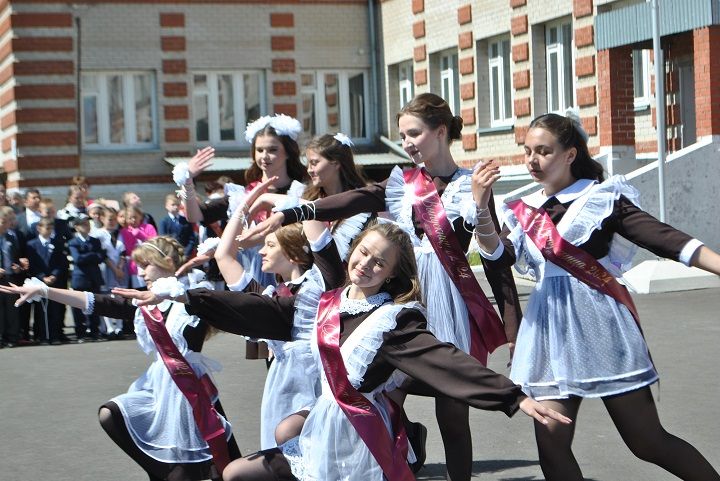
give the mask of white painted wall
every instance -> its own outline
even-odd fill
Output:
[[[695,144],[669,155],[665,170],[666,189],[666,222],[671,225],[705,242],[707,246],[716,251],[720,251],[720,215],[716,212],[720,201],[720,186],[718,174],[720,163],[720,136],[702,138]],[[659,194],[657,168],[657,161],[626,175],[628,181],[641,192],[641,208],[659,218]],[[654,257],[649,252],[642,250],[635,262]]]

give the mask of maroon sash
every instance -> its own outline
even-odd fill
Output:
[[[217,470],[221,474],[230,461],[224,428],[210,398],[218,393],[209,376],[205,375],[199,379],[187,361],[172,340],[163,322],[162,312],[156,307],[151,311],[144,307],[140,307],[141,311],[145,320],[146,325],[160,355],[174,382],[191,405],[196,424],[203,438],[208,444]]]
[[[639,326],[639,317],[633,301],[626,287],[620,284],[593,256],[564,239],[558,231],[551,218],[543,208],[536,209],[526,204],[520,199],[508,203],[509,208],[513,211],[524,231],[541,252],[545,259],[562,268],[581,281],[600,292],[611,297],[627,307]]]
[[[470,354],[485,365],[488,354],[507,342],[503,324],[493,307],[483,292],[469,264],[447,217],[441,200],[431,178],[424,169],[416,168],[404,169],[404,183],[414,185],[415,193],[414,212],[442,265],[466,303],[470,319],[471,346]]]
[[[414,481],[415,479],[407,463],[408,441],[406,433],[401,422],[400,409],[387,397],[395,436],[392,441],[381,415],[372,403],[353,387],[348,378],[348,374],[340,350],[340,317],[339,310],[342,288],[323,293],[319,302],[317,324],[317,340],[321,360],[328,383],[335,399],[381,468],[388,481]]]

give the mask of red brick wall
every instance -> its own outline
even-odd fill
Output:
[[[696,127],[697,136],[720,135],[720,26],[710,26],[694,31],[693,39],[694,45],[694,59],[696,110]]]
[[[599,119],[600,146],[620,145],[635,146],[633,75],[631,51],[630,46],[598,51]]]

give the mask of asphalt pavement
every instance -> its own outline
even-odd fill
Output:
[[[74,345],[26,347],[0,350],[0,481],[41,480],[68,481],[140,481],[148,478],[104,433],[97,422],[97,407],[115,395],[123,392],[150,362],[133,340]],[[662,421],[666,429],[695,445],[716,468],[720,470],[720,421],[717,408],[720,396],[718,366],[720,338],[720,288],[693,291],[635,296],[645,333],[662,382],[653,389]],[[527,481],[543,479],[538,462],[531,420],[520,413],[509,420],[504,414],[471,410],[471,424],[474,442],[474,479],[505,481]],[[225,409],[232,423],[242,452],[247,454],[258,449],[259,431],[258,413],[266,369],[263,361],[244,361],[244,342],[236,336],[220,333],[206,344],[205,353],[223,363],[225,369],[216,377]],[[585,400],[577,424],[574,452],[588,480],[636,480],[659,481],[676,479],[660,469],[635,459],[623,443],[599,400]],[[445,480],[443,449],[434,417],[433,400],[411,397],[405,405],[410,417],[427,425],[429,430],[427,464],[418,475],[419,480]],[[490,367],[506,374],[507,351],[501,348],[491,359]]]

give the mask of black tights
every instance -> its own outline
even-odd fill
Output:
[[[152,458],[139,449],[130,436],[121,411],[115,403],[110,401],[102,406],[99,411],[99,421],[102,427],[114,442],[148,474],[150,481],[195,481],[211,479],[216,480],[221,480],[221,474],[217,472],[213,463],[209,461],[198,463],[165,463]],[[233,435],[228,442],[230,460],[240,458],[240,453]],[[215,406],[222,415],[222,408],[218,402]]]
[[[604,403],[617,429],[625,443],[634,455],[643,460],[657,465],[683,480],[700,481],[720,481],[720,476],[703,456],[689,443],[665,431],[660,422],[650,388],[646,387],[625,394],[603,398]],[[565,425],[551,420],[549,425],[543,425],[535,422],[535,432],[541,466],[546,479],[551,481],[555,480],[570,481],[583,479],[580,468],[572,452],[572,445],[575,423],[582,398],[573,397],[565,400],[542,401],[543,404],[573,419],[573,424]]]
[[[440,431],[444,448],[448,481],[470,481],[472,474],[472,439],[469,424],[469,409],[468,405],[454,399],[446,397],[437,397],[435,403],[436,418]]]
[[[416,381],[410,381],[400,389],[392,391],[388,396],[399,406],[403,407],[407,392],[424,396],[435,396],[435,412],[443,443],[445,454],[447,477],[447,481],[470,481],[472,474],[472,438],[469,423],[469,408],[467,404],[448,397],[436,396],[437,392],[420,382]],[[411,424],[405,415],[403,409],[403,421],[408,431]]]

